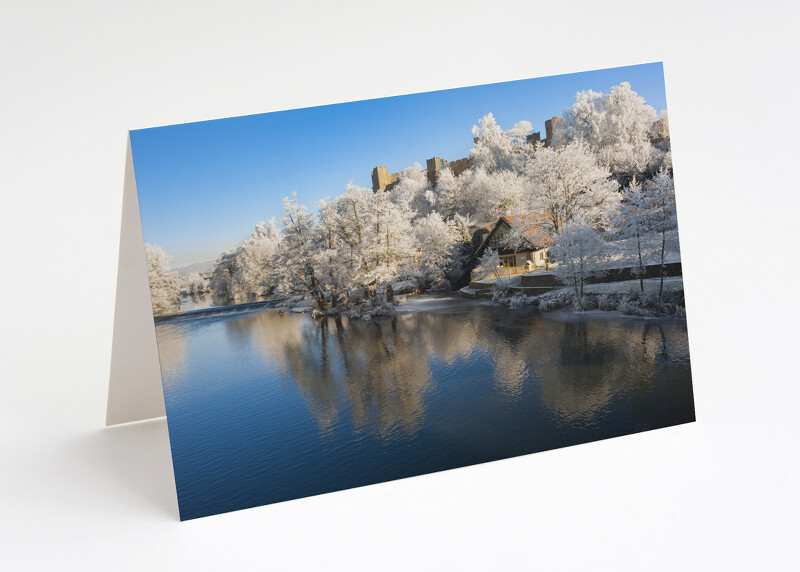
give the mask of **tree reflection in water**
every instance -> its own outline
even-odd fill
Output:
[[[418,312],[364,322],[341,317],[313,320],[308,316],[269,310],[251,314],[227,323],[230,337],[255,347],[268,367],[276,367],[300,389],[323,435],[343,419],[348,420],[356,431],[369,431],[383,437],[413,436],[425,422],[426,398],[437,383],[431,367],[469,368],[472,363],[488,358],[492,369],[482,374],[490,377],[496,392],[506,400],[517,401],[527,389],[538,393],[541,407],[551,413],[559,424],[589,426],[604,416],[617,395],[650,385],[657,376],[664,384],[664,364],[686,363],[688,369],[689,354],[684,322],[674,321],[664,326],[664,321],[599,316],[558,320],[533,311],[517,311],[483,306],[464,311]]]
[[[646,320],[610,314],[541,313],[532,309],[513,310],[476,301],[421,302],[427,310],[363,322],[340,317],[323,319],[272,309],[254,311],[237,309],[182,317],[158,323],[157,330],[174,467],[182,516],[189,518],[474,464],[694,421],[694,411],[685,320]]]

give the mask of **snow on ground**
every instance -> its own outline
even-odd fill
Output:
[[[615,240],[607,244],[611,253],[610,267],[618,268],[629,267],[633,265],[636,261],[636,256],[629,253],[636,252],[635,243],[635,238]],[[665,264],[681,262],[681,258],[680,251],[674,247],[677,243],[677,231],[672,231],[667,233],[667,237],[668,247],[665,256]],[[645,265],[652,265],[661,264],[660,253],[657,247],[655,252],[645,255],[644,260]],[[626,252],[630,254],[625,255]]]
[[[521,286],[521,277],[523,274],[507,276],[501,276],[499,279],[494,277],[484,279],[473,281],[477,283],[491,284],[495,284],[498,280],[510,286]],[[529,274],[543,274],[543,272],[534,272],[532,273],[526,273]]]
[[[584,289],[586,309],[597,309],[607,312],[613,312],[618,310],[620,314],[639,316],[672,316],[685,318],[685,310],[682,299],[683,282],[682,277],[670,277],[664,279],[663,298],[658,297],[660,278],[648,279],[644,281],[645,296],[641,295],[640,284],[638,280],[586,285]],[[513,297],[508,301],[512,308],[538,302],[541,309],[557,309],[572,305],[574,301],[574,291],[570,288],[561,288],[536,297]],[[581,315],[586,311],[579,311]]]
[[[602,294],[625,293],[631,290],[640,291],[639,280],[632,280],[628,281],[614,282],[585,285],[584,290],[585,294]],[[681,276],[664,278],[664,292],[673,292],[683,289],[683,280]],[[652,292],[657,294],[659,289],[660,279],[658,278],[644,279],[645,292]],[[560,289],[553,292],[558,292],[565,289]]]

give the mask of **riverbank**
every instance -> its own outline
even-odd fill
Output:
[[[644,293],[638,280],[590,284],[585,285],[584,296],[581,304],[577,304],[572,289],[561,287],[539,295],[525,295],[511,288],[499,289],[495,288],[469,295],[464,290],[396,296],[394,302],[379,304],[366,310],[335,312],[355,319],[368,320],[382,316],[401,315],[442,310],[462,309],[467,310],[474,306],[503,305],[511,308],[536,307],[543,312],[574,309],[581,312],[600,311],[629,316],[654,317],[685,317],[685,307],[682,276],[664,278],[662,300],[657,299],[661,279],[653,278],[644,280]],[[310,313],[315,317],[335,314],[321,312],[300,299],[272,299],[245,303],[201,307],[176,313],[154,316],[155,323],[159,323],[210,316],[220,316],[259,311],[266,309],[277,309],[281,312]]]
[[[536,296],[527,296],[519,293],[496,296],[496,301],[512,307],[535,305],[542,311],[557,309],[572,308],[583,311],[599,310],[604,311],[617,311],[629,316],[658,317],[686,317],[683,281],[681,276],[664,278],[663,283],[663,290],[660,297],[661,282],[660,278],[650,278],[643,281],[643,292],[639,280],[633,280],[605,283],[591,284],[585,285],[583,299],[578,300],[571,288],[561,288]]]

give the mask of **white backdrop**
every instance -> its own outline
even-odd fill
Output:
[[[797,238],[798,8],[771,2],[547,2],[374,2],[162,2],[35,2],[4,2],[0,14],[0,273],[0,464],[0,565],[5,569],[405,569],[789,569],[798,566],[791,533],[798,511],[797,376]],[[578,71],[661,60],[665,61],[698,422],[688,425],[417,478],[187,522],[179,524],[164,421],[104,430],[126,131],[137,128]]]

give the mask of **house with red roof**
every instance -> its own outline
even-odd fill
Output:
[[[539,269],[545,269],[548,265],[548,251],[552,241],[550,219],[549,215],[537,214],[520,215],[500,217],[489,233],[485,237],[475,251],[475,257],[479,259],[489,247],[497,252],[505,274],[516,274]]]

